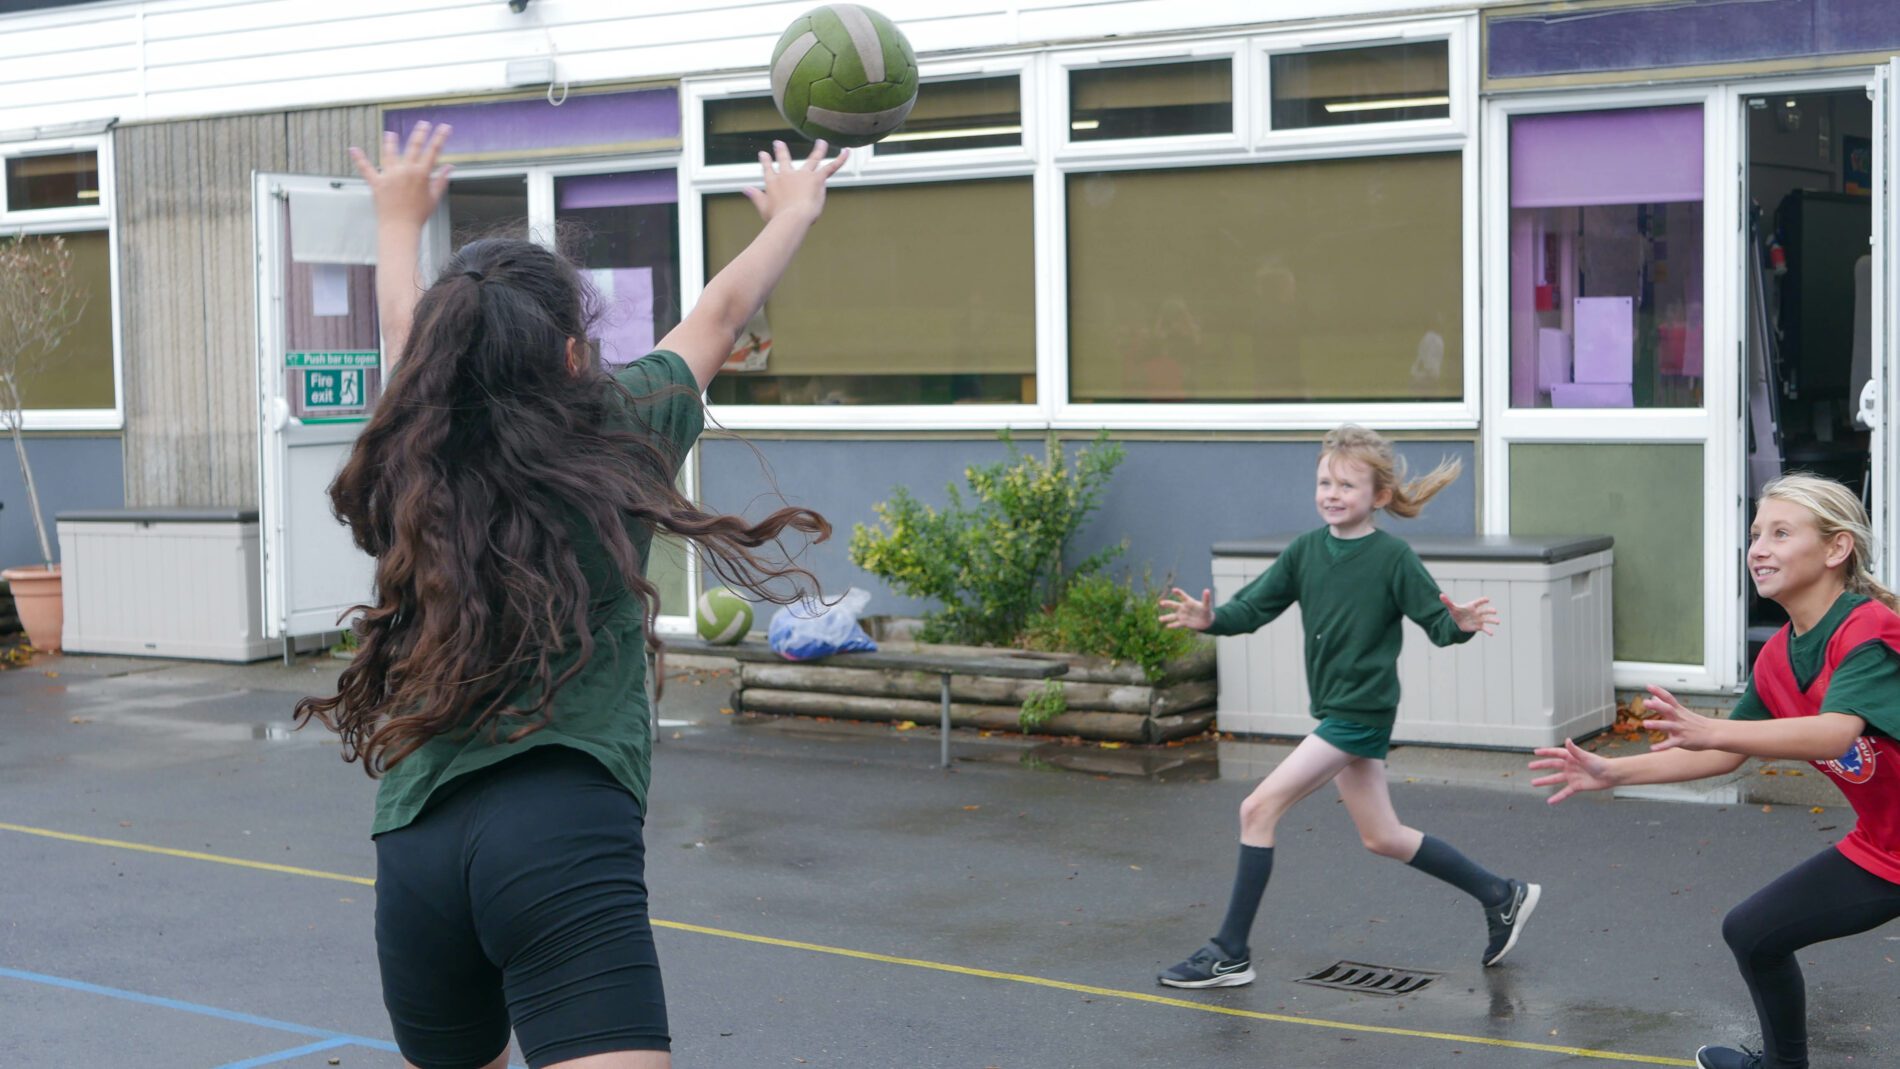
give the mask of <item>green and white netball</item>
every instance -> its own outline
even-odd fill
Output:
[[[726,587],[717,587],[704,592],[697,601],[696,624],[699,635],[710,643],[724,645],[738,644],[745,636],[753,623],[753,608],[750,602]]]
[[[861,5],[840,3],[820,6],[795,19],[779,40],[771,58],[772,97],[789,125],[810,140],[822,138],[834,145],[857,147],[875,142],[901,126],[918,96],[918,76],[915,56],[907,39],[887,17]]]

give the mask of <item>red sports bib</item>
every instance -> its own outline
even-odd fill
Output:
[[[1900,747],[1893,739],[1871,733],[1860,737],[1840,758],[1812,764],[1835,781],[1858,816],[1857,826],[1837,845],[1843,854],[1862,868],[1891,882],[1900,883]],[[1785,625],[1763,648],[1754,666],[1753,684],[1759,698],[1775,718],[1819,715],[1832,672],[1852,653],[1869,644],[1882,643],[1900,653],[1900,617],[1877,601],[1869,601],[1852,610],[1827,642],[1822,668],[1804,691],[1798,686],[1788,654],[1791,626]]]

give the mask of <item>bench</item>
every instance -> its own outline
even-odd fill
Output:
[[[1030,656],[973,657],[964,653],[935,655],[917,651],[890,652],[880,651],[842,653],[795,663],[838,667],[931,672],[940,676],[942,717],[941,728],[940,767],[950,767],[949,743],[951,724],[951,679],[953,674],[997,676],[1024,679],[1047,679],[1067,674],[1069,666],[1064,661]],[[747,641],[732,645],[717,645],[695,638],[665,638],[666,650],[757,663],[789,663],[763,642]],[[657,697],[653,704],[656,726],[659,707]]]

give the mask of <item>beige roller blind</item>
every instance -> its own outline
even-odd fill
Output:
[[[979,181],[831,190],[823,217],[808,237],[765,310],[773,335],[766,375],[1033,374],[1035,349],[1031,182],[1027,177]],[[708,276],[735,257],[761,229],[757,211],[739,194],[707,196],[704,206]]]
[[[1272,91],[1275,99],[1312,99],[1379,98],[1446,95],[1448,91],[1448,49],[1444,41],[1276,55],[1272,60]]]
[[[1016,122],[1020,121],[1021,95],[1019,78],[1012,76],[924,83],[920,87],[916,102],[901,129],[950,127],[983,122]]]
[[[1198,62],[1132,66],[1093,70],[1076,70],[1071,73],[1071,110],[1078,113],[1126,109],[1144,110],[1160,107],[1229,103],[1232,99],[1232,64],[1228,59]]]
[[[785,128],[785,122],[770,96],[732,98],[706,102],[705,116],[708,132],[715,134],[750,133],[762,131],[777,131]]]
[[[1454,399],[1462,395],[1462,166],[1457,153],[1414,156],[1076,175],[1067,178],[1071,395],[1076,401],[1302,401]]]
[[[28,409],[110,409],[116,401],[113,361],[112,300],[110,277],[110,242],[106,231],[63,234],[66,246],[72,253],[75,283],[84,287],[88,296],[81,322],[52,354],[38,374],[28,377],[21,386]]]

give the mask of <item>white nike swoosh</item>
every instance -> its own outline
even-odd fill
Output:
[[[1225,968],[1218,964],[1213,967],[1213,972],[1217,975],[1224,975],[1239,971],[1247,967],[1247,963],[1243,962],[1230,967]]]

